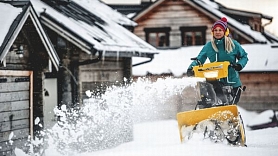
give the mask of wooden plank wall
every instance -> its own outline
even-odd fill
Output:
[[[243,84],[247,87],[245,92],[242,93],[242,96],[239,105],[248,110],[261,111],[268,110],[266,109],[271,109],[278,110],[278,72],[273,72],[269,73],[240,73],[240,76]]]
[[[180,47],[181,45],[181,34],[179,28],[185,26],[207,26],[208,28],[206,34],[206,40],[210,42],[210,29],[214,21],[210,20],[207,16],[199,11],[191,7],[190,5],[183,1],[166,1],[157,8],[150,12],[150,14],[149,14],[137,21],[138,25],[134,30],[134,33],[138,36],[144,40],[145,40],[145,37],[144,28],[161,27],[171,27],[170,36],[170,47]]]
[[[118,84],[123,82],[123,77],[124,71],[123,67],[124,65],[123,60],[124,59],[120,58],[118,60],[115,58],[104,58],[106,59],[97,63],[85,65],[79,67],[79,79],[80,83],[79,90],[80,97],[85,98],[85,91],[87,90],[91,90],[91,91],[95,89],[97,90],[101,89],[98,87],[102,86],[104,90],[108,86]]]
[[[30,76],[29,72],[18,72],[14,71],[10,72],[0,71],[0,148],[0,153],[4,155],[12,155],[15,147],[23,147],[27,140],[27,139],[31,132],[30,127],[30,86]]]

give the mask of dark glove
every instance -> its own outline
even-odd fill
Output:
[[[190,77],[194,76],[194,71],[192,69],[188,69],[187,72],[187,76]]]
[[[234,64],[232,67],[237,71],[241,71],[242,70],[242,66],[239,64]]]

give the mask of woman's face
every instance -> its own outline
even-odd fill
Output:
[[[213,30],[213,34],[214,38],[218,39],[222,39],[220,38],[224,37],[224,33],[225,33],[220,27],[217,27]]]

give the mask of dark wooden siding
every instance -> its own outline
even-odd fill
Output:
[[[271,72],[269,73],[240,73],[240,76],[243,84],[247,87],[245,92],[242,93],[242,96],[239,105],[248,110],[262,111],[264,110],[271,109],[278,110],[278,72]]]

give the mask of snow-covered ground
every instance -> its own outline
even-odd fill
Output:
[[[247,128],[246,132],[247,140],[247,147],[235,147],[219,143],[212,143],[209,139],[204,140],[202,136],[193,136],[192,140],[185,143],[181,143],[179,139],[179,134],[176,120],[165,120],[161,121],[140,123],[135,125],[134,132],[135,137],[133,142],[123,144],[115,148],[107,150],[90,153],[85,153],[80,156],[87,156],[91,155],[98,156],[113,156],[111,155],[127,156],[185,156],[183,155],[198,156],[202,155],[211,156],[219,155],[228,156],[233,156],[237,155],[248,156],[278,156],[278,127],[252,131]],[[256,120],[261,123],[269,122],[269,118],[255,118],[261,115],[253,112],[248,112],[241,108],[239,108],[244,121],[248,123],[252,121],[255,125]],[[266,111],[263,113],[265,117],[270,117],[273,115],[272,111]]]
[[[84,153],[79,156],[87,156],[91,155],[98,156],[138,156],[185,156],[183,155],[198,156],[202,155],[211,156],[219,155],[228,156],[233,156],[237,155],[248,156],[278,156],[278,128],[271,128],[260,130],[252,131],[246,130],[247,139],[247,143],[248,147],[234,147],[222,144],[213,143],[209,140],[205,140],[201,137],[191,138],[193,139],[186,143],[180,143],[178,132],[177,123],[175,120],[166,120],[164,121],[150,122],[146,123],[136,124],[135,126],[134,133],[135,137],[133,142],[123,144],[115,148],[107,150],[90,153]]]
[[[65,124],[67,131],[63,131],[63,128],[60,132],[52,133],[56,136],[47,136],[61,142],[63,146],[58,148],[55,142],[51,141],[43,156],[138,156],[185,156],[183,155],[198,156],[202,155],[211,156],[219,155],[232,156],[238,155],[247,156],[278,156],[278,127],[252,131],[246,126],[247,147],[234,147],[229,145],[218,143],[213,143],[208,139],[203,139],[202,135],[194,134],[192,139],[184,143],[180,142],[177,122],[173,116],[167,119],[164,115],[158,116],[162,112],[171,112],[171,107],[166,107],[169,103],[168,99],[174,95],[178,95],[187,86],[193,85],[201,79],[192,79],[188,78],[178,79],[168,78],[159,80],[153,83],[148,81],[139,81],[126,88],[115,88],[105,94],[100,102],[94,101],[82,111],[82,119],[74,122],[76,123],[72,128]],[[114,135],[114,133],[121,133],[117,127],[117,125],[121,126],[127,120],[129,115],[125,115],[125,109],[131,109],[133,114],[138,118],[132,117],[134,123],[133,132],[134,137],[132,141],[113,146],[108,149],[86,152],[89,146],[94,146],[95,140],[100,144],[106,140],[111,138],[101,135],[95,135],[100,138],[87,138],[89,133],[94,133],[99,131],[103,134],[110,127],[109,135]],[[273,111],[267,110],[260,114],[253,112],[249,112],[239,107],[239,109],[245,125],[254,125],[268,122],[273,115]],[[66,152],[71,150],[66,148],[72,140],[76,147],[81,147],[79,152]],[[20,149],[16,149],[16,156],[29,156]],[[130,91],[132,94],[134,106],[129,108]],[[123,138],[114,138],[114,142]],[[87,139],[91,140],[91,142],[83,142]],[[58,152],[57,149],[64,151],[64,153]],[[87,146],[82,150],[82,144]],[[79,117],[74,114],[70,117]],[[161,106],[166,109],[161,111]],[[107,128],[103,129],[104,125]],[[115,125],[110,125],[112,123]],[[167,116],[172,114],[170,113]]]
[[[213,143],[208,140],[204,140],[201,138],[193,139],[186,143],[181,144],[179,139],[179,135],[177,127],[177,122],[174,120],[163,120],[165,121],[148,122],[144,123],[136,124],[134,128],[134,141],[127,143],[121,145],[114,148],[95,152],[83,153],[78,154],[78,156],[185,156],[183,155],[198,156],[202,155],[211,156],[219,155],[222,156],[233,156],[237,155],[248,156],[278,156],[278,128],[271,128],[260,130],[251,131],[247,130],[246,132],[247,138],[247,143],[248,147],[234,147],[226,145]],[[62,156],[61,154],[55,151],[48,150],[45,156]],[[17,150],[17,156],[28,156],[19,150]]]

